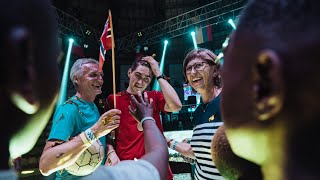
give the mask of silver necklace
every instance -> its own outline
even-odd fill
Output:
[[[203,103],[201,107],[202,107],[203,112],[206,112],[206,109],[210,103],[212,103],[216,97],[220,94],[221,90],[222,89],[217,89],[217,91],[215,91],[216,96],[212,99],[211,98],[211,102],[210,100],[207,104]]]
[[[203,112],[206,112],[206,110],[209,105],[209,104],[213,102],[215,98],[214,97],[211,101],[205,104],[204,102],[201,107],[202,107]]]

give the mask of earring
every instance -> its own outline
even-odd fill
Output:
[[[31,104],[31,103],[27,101],[25,97],[24,97],[19,93],[18,93],[15,92],[10,94],[10,99],[14,105],[27,114],[35,114],[39,109],[40,105],[39,101],[35,101],[37,102]]]

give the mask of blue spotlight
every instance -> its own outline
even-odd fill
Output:
[[[229,19],[228,22],[233,28],[235,31],[236,27],[236,26],[232,19]]]
[[[160,72],[163,74],[164,65],[165,55],[168,43],[168,40],[165,40],[164,42],[164,46],[162,55],[160,65]],[[160,87],[158,82],[159,81],[155,80],[153,86],[153,88],[151,89],[155,90],[160,91]]]
[[[194,46],[195,49],[198,49],[197,42],[196,44],[195,32],[193,31],[192,30],[191,34]]]
[[[66,99],[67,93],[67,88],[69,73],[70,60],[72,48],[74,40],[71,38],[69,38],[69,42],[67,54],[64,68],[63,75],[61,83],[59,97],[56,106],[57,107],[63,103]]]

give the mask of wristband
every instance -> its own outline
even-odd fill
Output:
[[[84,132],[82,132],[81,134],[80,132],[80,137],[85,146],[89,147],[91,144],[88,140]]]
[[[94,141],[96,141],[97,140],[95,136],[92,132],[90,128],[86,130],[85,129],[85,134],[91,145]]]
[[[158,76],[155,78],[158,80],[161,78],[165,79],[165,76],[162,74]]]
[[[152,117],[144,117],[140,122],[141,125],[143,125],[143,122],[147,120],[151,120],[155,122],[156,123],[155,119]]]
[[[107,158],[111,153],[115,152],[115,150],[111,150],[111,151],[107,153]]]
[[[174,143],[170,143],[170,148],[174,150],[175,150],[178,143],[177,141],[172,142]]]

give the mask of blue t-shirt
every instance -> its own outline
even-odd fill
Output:
[[[74,96],[69,99],[63,104],[58,107],[54,115],[53,120],[52,127],[49,136],[48,140],[58,140],[67,141],[71,138],[79,134],[89,128],[97,122],[100,117],[100,114],[97,107],[94,102],[89,102],[75,96]],[[56,175],[56,179],[77,179],[80,177],[69,174],[65,169],[57,171]],[[106,148],[106,140],[105,135],[99,139],[105,150]],[[101,164],[102,166],[105,160],[105,156]]]

